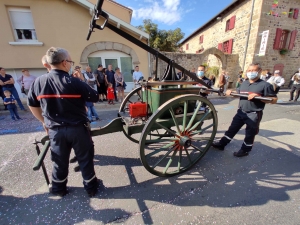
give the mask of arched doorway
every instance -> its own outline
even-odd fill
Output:
[[[83,50],[80,60],[80,64],[85,65],[90,65],[93,70],[97,69],[98,65],[101,64],[107,68],[108,65],[111,64],[114,71],[116,67],[119,67],[124,77],[127,87],[125,91],[130,91],[133,89],[134,85],[132,81],[132,71],[135,66],[140,64],[139,60],[137,55],[133,49],[123,44],[115,42],[96,42],[98,43],[93,43],[89,45]]]
[[[207,74],[208,76],[213,75],[215,76],[215,86],[219,85],[218,84],[218,77],[222,70],[226,69],[227,65],[227,59],[225,54],[221,51],[216,48],[211,48],[204,51],[200,54],[201,58],[200,57],[201,63],[202,64],[206,64],[208,68],[207,69]]]

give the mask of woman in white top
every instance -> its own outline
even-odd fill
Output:
[[[293,101],[294,93],[296,90],[296,95],[294,101],[295,103],[299,97],[300,93],[300,73],[296,73],[292,78],[293,83],[292,87],[290,91],[290,97],[289,101]]]

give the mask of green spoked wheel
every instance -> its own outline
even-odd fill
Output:
[[[157,111],[149,119],[142,132],[142,136],[139,143],[140,147],[140,158],[145,168],[151,173],[158,176],[173,176],[177,174],[185,172],[198,162],[206,153],[209,149],[216,135],[218,123],[216,110],[211,102],[205,98],[195,95],[188,94],[173,98],[161,105]],[[154,130],[158,130],[161,135],[160,137],[154,140],[149,140],[149,135],[152,135]]]

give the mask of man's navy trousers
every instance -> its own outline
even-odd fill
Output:
[[[259,125],[262,118],[263,112],[261,111],[247,112],[243,111],[240,109],[238,109],[236,114],[233,118],[232,122],[229,128],[225,133],[225,134],[220,141],[220,145],[226,146],[234,137],[242,127],[242,126],[246,124],[246,128],[245,131],[246,133],[244,141],[242,145],[241,149],[247,152],[251,151],[254,141],[256,135],[258,134],[259,130]]]
[[[61,191],[66,189],[67,180],[68,174],[69,160],[71,149],[73,148],[79,164],[82,173],[83,181],[84,186],[87,191],[91,190],[97,186],[97,180],[94,169],[94,164],[93,160],[94,156],[94,145],[90,135],[90,130],[83,124],[72,126],[57,126],[49,129],[49,134],[51,149],[51,158],[54,164],[53,165],[54,167],[52,173],[52,191],[56,192]]]

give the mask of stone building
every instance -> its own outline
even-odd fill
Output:
[[[207,63],[210,65],[215,65],[227,70],[231,75],[231,81],[235,81],[237,72],[241,70],[244,71],[251,62],[260,62],[264,69],[270,69],[271,72],[278,69],[287,81],[291,76],[300,66],[299,58],[300,54],[300,39],[298,33],[300,26],[298,15],[300,6],[300,0],[236,0],[206,23],[182,41],[181,52],[188,55],[193,54],[202,55],[200,63]],[[218,49],[221,51],[211,53],[212,49]],[[222,56],[220,52],[224,53],[226,57]]]

